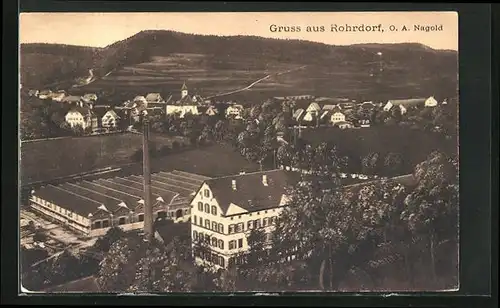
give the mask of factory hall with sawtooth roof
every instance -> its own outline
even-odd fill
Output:
[[[125,230],[142,229],[144,224],[144,193],[143,189],[144,179],[142,175],[133,175],[125,177],[118,177],[94,180],[83,180],[76,182],[69,182],[57,185],[46,185],[32,192],[30,203],[31,207],[39,213],[59,222],[73,230],[88,236],[99,236],[105,234],[110,227],[119,226]],[[154,219],[171,219],[177,222],[190,216],[190,202],[203,183],[210,178],[200,175],[175,170],[171,172],[160,172],[151,174],[151,193]]]

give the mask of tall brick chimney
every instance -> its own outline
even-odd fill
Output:
[[[144,115],[143,120],[143,165],[144,205],[144,229],[145,239],[150,242],[152,241],[154,235],[153,224],[153,215],[151,199],[151,172],[150,168],[149,145],[149,122],[148,115],[146,110],[144,110],[143,115]]]

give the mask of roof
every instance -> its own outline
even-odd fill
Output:
[[[328,105],[324,105],[322,109],[323,110],[332,110],[339,107],[336,106],[338,105],[326,104]]]
[[[289,172],[282,170],[272,170],[224,177],[208,180],[204,182],[209,186],[223,213],[226,213],[231,203],[235,204],[249,211],[253,211],[276,207],[280,204],[282,197],[286,192],[286,187],[296,182],[296,176]],[[263,178],[264,174],[267,178],[268,186],[263,185]],[[236,190],[233,190],[232,184],[233,179],[236,184]]]
[[[89,108],[86,106],[82,107],[80,106],[76,106],[72,108],[68,111],[68,113],[73,112],[78,112],[84,116],[90,114],[90,108]]]
[[[119,118],[118,114],[112,109],[108,110],[104,113],[104,115],[103,116],[107,114],[108,112],[112,117],[116,118]]]
[[[312,108],[316,109],[317,110],[321,110],[321,109],[320,105],[316,102],[312,102],[308,107],[307,109]]]
[[[63,102],[78,102],[82,100],[83,99],[79,96],[75,96],[71,95],[70,96],[66,96],[63,100]]]
[[[297,120],[304,112],[304,109],[298,109],[294,112],[293,117],[293,118]]]
[[[124,209],[133,210],[139,205],[138,203],[143,197],[143,179],[142,175],[135,175],[126,177],[118,177],[89,181],[85,180],[74,183],[64,183],[56,186],[52,185],[48,185],[35,191],[33,195],[62,207],[82,216],[86,217],[97,212],[100,206],[104,206],[109,211],[113,213]],[[161,198],[165,203],[186,202],[198,190],[203,181],[210,178],[180,171],[173,171],[171,172],[161,172],[152,174],[151,191],[155,200]]]
[[[183,97],[176,101],[176,105],[198,105],[199,102],[194,102],[192,97],[189,95],[187,95]]]
[[[426,100],[426,98],[418,98],[414,99],[403,99],[391,100],[387,101],[389,102],[393,105],[400,105],[407,106],[411,105],[424,104]]]
[[[342,121],[335,123],[335,125],[354,125],[350,122],[346,121]]]
[[[184,82],[181,88],[181,90],[188,90],[188,89],[185,82]]]
[[[95,293],[102,292],[97,281],[97,278],[93,276],[89,276],[60,285],[48,288],[43,291],[48,292],[76,292]]]
[[[147,101],[145,97],[143,96],[136,96],[133,101],[134,102],[145,102]]]
[[[147,94],[146,98],[145,98],[147,102],[155,101],[159,101],[161,100],[161,96],[160,93],[151,93]]]

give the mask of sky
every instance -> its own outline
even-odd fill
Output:
[[[98,47],[104,47],[117,41],[125,39],[143,30],[172,30],[186,33],[229,36],[236,35],[249,35],[285,39],[300,39],[334,45],[345,45],[365,43],[420,43],[435,49],[443,49],[458,50],[458,14],[454,12],[278,12],[266,12],[200,13],[21,13],[20,19],[19,43],[54,43]],[[383,24],[384,32],[330,32],[331,24],[357,26],[363,24],[367,26]],[[301,27],[301,32],[271,32],[271,25],[292,27]],[[415,25],[435,26],[439,31],[413,31]],[[305,32],[306,26],[325,26],[325,32]],[[412,31],[389,31],[391,24],[400,30],[404,25]]]

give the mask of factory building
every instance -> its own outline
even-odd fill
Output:
[[[141,229],[144,225],[144,194],[143,190],[144,180],[143,176],[134,175],[126,177],[117,177],[90,181],[70,182],[58,185],[46,185],[31,193],[30,204],[34,210],[52,220],[56,221],[81,234],[92,237],[105,234],[110,227],[119,226],[125,230]],[[152,197],[153,219],[171,219],[175,221],[190,216],[190,202],[205,180],[210,178],[203,176],[176,170],[171,172],[161,172],[151,174],[151,191]]]

